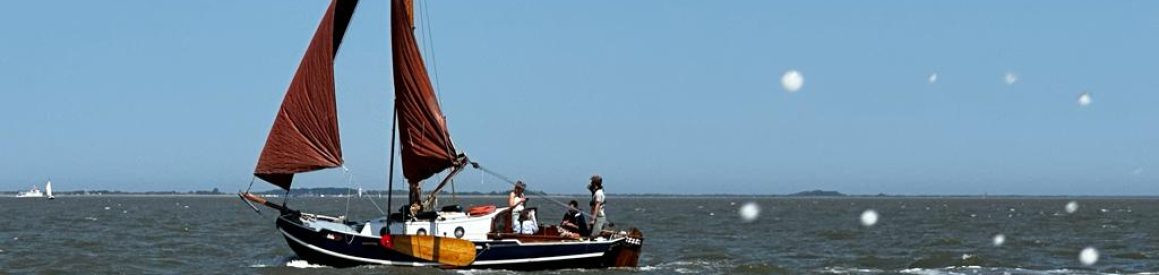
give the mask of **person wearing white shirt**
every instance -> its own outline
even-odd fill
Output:
[[[526,186],[526,184],[521,181],[517,181],[515,184],[514,189],[509,195],[509,199],[508,200],[511,211],[513,225],[513,229],[522,227],[520,216],[524,210],[527,199],[524,193]],[[519,230],[513,230],[518,234]]]
[[[592,199],[590,203],[591,207],[591,216],[594,217],[592,221],[591,232],[593,238],[599,236],[607,222],[605,210],[606,204],[606,199],[602,184],[602,177],[598,175],[593,175],[587,189],[592,192]]]

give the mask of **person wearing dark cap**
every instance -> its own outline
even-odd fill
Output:
[[[591,207],[591,216],[593,217],[591,229],[591,235],[593,238],[599,236],[607,222],[604,209],[606,205],[606,199],[602,184],[602,177],[597,174],[592,176],[589,183],[588,188],[592,193],[592,199],[590,203]]]
[[[527,200],[527,199],[524,193],[526,186],[526,184],[521,181],[517,181],[514,186],[514,190],[509,194],[508,202],[511,209],[512,217],[512,221],[514,225],[513,229],[520,227],[520,220],[519,218],[523,211],[525,207],[524,206]]]

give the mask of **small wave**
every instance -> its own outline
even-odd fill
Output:
[[[957,238],[951,237],[944,237],[946,238],[942,238],[931,241],[926,245],[929,246],[957,246],[962,244],[963,242],[962,240]]]
[[[1121,253],[1113,255],[1113,257],[1117,258],[1132,259],[1148,259],[1149,257],[1145,254],[1141,252],[1129,252],[1125,253]]]
[[[641,266],[643,267],[638,267],[638,270],[647,272],[650,271],[658,271],[662,269],[661,267],[655,266]]]
[[[909,268],[932,268],[955,267],[969,267],[986,265],[987,261],[982,257],[970,254],[965,254],[957,255],[950,253],[935,253],[929,256],[921,258],[909,264]]]
[[[743,264],[735,267],[729,272],[734,274],[738,273],[747,274],[791,274],[790,270],[786,269],[782,267],[770,264],[764,263],[752,263],[750,264]]]
[[[824,230],[816,233],[817,235],[822,237],[827,240],[852,240],[857,238],[857,232],[846,230]]]
[[[320,265],[309,263],[308,261],[302,260],[292,260],[287,262],[286,262],[285,266],[289,267],[300,268],[326,268],[327,266]]]
[[[721,268],[732,266],[728,259],[718,260],[712,260],[696,259],[694,260],[684,260],[662,263],[654,267],[665,270],[671,270],[672,272],[684,274],[709,273],[719,273]]]
[[[864,273],[883,273],[885,270],[878,269],[864,268],[842,267],[826,267],[818,271],[820,273],[837,274]]]

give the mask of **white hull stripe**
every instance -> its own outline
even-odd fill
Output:
[[[323,249],[303,241],[291,235],[283,229],[278,229],[288,238],[308,248],[324,254],[349,260],[384,265],[409,266],[430,266],[437,265],[437,263],[407,262],[397,262],[385,260],[373,259],[352,256]],[[592,253],[546,257],[516,259],[481,261],[475,261],[470,266],[522,263],[529,263],[549,261],[564,260],[586,258],[603,256],[604,252],[596,252]]]
[[[571,255],[547,257],[517,259],[501,260],[481,261],[476,261],[470,265],[472,266],[505,264],[524,263],[530,263],[548,261],[564,260],[594,257],[599,257],[603,255],[603,252],[596,252],[592,253]]]

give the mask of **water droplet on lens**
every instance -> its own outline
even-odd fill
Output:
[[[1068,214],[1072,214],[1076,212],[1079,208],[1079,204],[1075,201],[1071,201],[1066,204],[1065,209]]]
[[[782,86],[787,92],[792,93],[797,92],[803,85],[804,80],[802,74],[795,70],[789,70],[782,75],[781,82]]]
[[[1099,259],[1099,252],[1095,248],[1091,247],[1086,247],[1080,252],[1079,256],[1079,260],[1083,265],[1090,266],[1095,264]]]
[[[760,207],[754,202],[749,202],[740,207],[738,212],[744,222],[752,222],[756,220],[759,216],[760,212]]]
[[[1078,97],[1077,102],[1080,107],[1085,107],[1091,104],[1092,100],[1090,93],[1085,91]]]
[[[867,227],[875,225],[878,220],[879,216],[875,210],[871,209],[867,209],[861,214],[860,219],[862,224]]]

